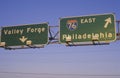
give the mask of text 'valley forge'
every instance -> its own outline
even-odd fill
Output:
[[[48,40],[48,24],[46,23],[42,23],[44,24],[38,24],[24,25],[18,26],[6,27],[2,27],[1,36],[1,42],[5,42],[5,45],[8,46],[17,46],[30,44],[33,45],[42,45],[47,44]]]

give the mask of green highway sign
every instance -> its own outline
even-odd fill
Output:
[[[24,25],[18,26],[6,27],[2,27],[1,34],[1,42],[5,42],[5,45],[8,46],[14,46],[29,45],[42,45],[47,44],[48,40],[48,24],[46,23],[41,23],[43,24],[38,24]]]
[[[101,42],[111,42],[115,40],[116,40],[116,30],[115,19],[114,14],[104,14],[100,15],[96,15],[86,16],[76,17],[72,17],[60,18],[60,37],[59,42],[62,43],[66,43],[66,41],[77,42],[77,43],[80,42],[90,42],[94,40],[97,40]]]

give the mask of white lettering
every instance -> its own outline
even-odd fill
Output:
[[[7,35],[8,30],[4,30],[4,34]]]
[[[108,33],[108,37],[111,38],[112,37],[112,33]]]
[[[81,19],[80,23],[81,21],[81,24],[90,23],[94,23],[96,20],[96,18],[85,18]]]
[[[105,32],[100,32],[98,33],[92,33],[86,34],[88,33],[78,34],[63,34],[62,36],[62,40],[67,40],[65,39],[69,37],[70,38],[72,39],[70,40],[85,40],[90,41],[91,40],[92,41],[94,39],[101,40],[101,41],[105,40],[109,40],[112,39],[113,35],[113,33]]]
[[[91,34],[89,34],[86,36],[90,39],[91,38]]]
[[[45,28],[27,28],[27,33],[40,33],[45,31]]]
[[[83,35],[83,39],[86,39],[87,37],[86,33],[84,34]]]
[[[66,39],[67,35],[65,34],[61,36],[63,37],[62,38],[63,40]]]
[[[24,30],[22,29],[13,29],[9,30],[3,30],[4,34],[7,35],[18,34],[22,35]]]
[[[24,29],[20,30],[20,34],[22,35],[23,34],[23,30]]]

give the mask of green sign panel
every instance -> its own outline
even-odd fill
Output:
[[[42,45],[47,44],[48,40],[48,24],[46,23],[42,23],[44,24],[37,24],[25,25],[17,26],[7,27],[3,27],[1,33],[1,42],[5,42],[5,45],[8,46],[18,46],[30,44],[33,45]]]
[[[97,40],[101,42],[110,42],[116,40],[116,35],[115,22],[115,18],[113,14],[104,14],[100,15],[96,15],[88,16],[75,17],[61,18],[60,21],[60,40],[59,38],[60,43],[66,43],[66,41],[77,42],[90,42],[94,40]]]

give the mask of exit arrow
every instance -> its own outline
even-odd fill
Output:
[[[110,25],[112,22],[111,23],[111,18],[110,17],[106,19],[105,18],[105,22],[106,22],[104,26],[104,28],[107,28],[109,23]]]
[[[28,38],[25,38],[25,36],[22,36],[22,38],[19,38],[20,41],[24,43]]]

